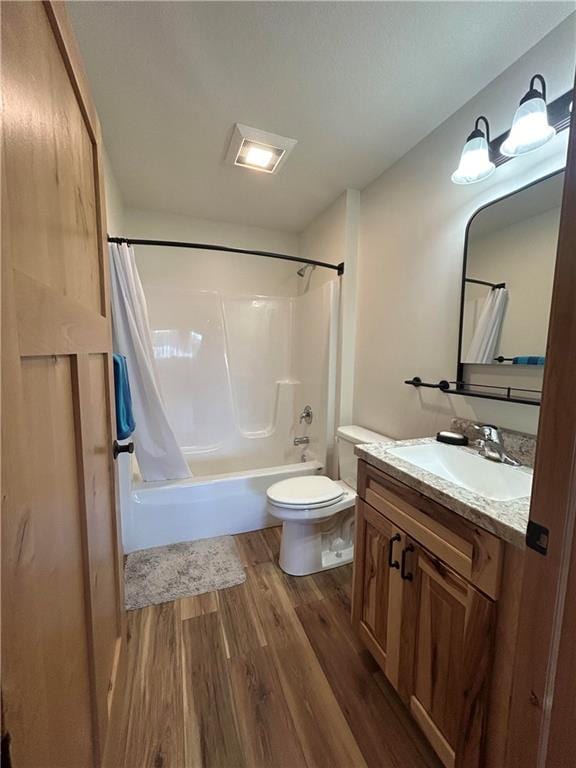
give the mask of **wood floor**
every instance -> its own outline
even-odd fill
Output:
[[[440,765],[366,650],[357,642],[350,625],[351,565],[301,579],[287,576],[276,566],[281,529],[276,528],[235,537],[246,567],[247,581],[239,586],[129,613],[128,674],[121,719],[107,762],[113,768],[385,768],[436,768]]]

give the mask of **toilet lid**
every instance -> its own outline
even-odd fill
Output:
[[[344,494],[344,489],[328,477],[319,475],[292,478],[278,482],[270,487],[267,492],[267,496],[271,503],[281,506],[292,507],[310,507],[318,505],[324,505],[339,500]]]

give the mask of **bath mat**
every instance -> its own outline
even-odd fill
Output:
[[[232,536],[224,536],[215,538],[180,543],[133,552],[127,556],[125,567],[125,604],[128,611],[179,599],[233,586],[245,582],[246,575]]]

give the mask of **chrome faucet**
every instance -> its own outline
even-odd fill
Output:
[[[307,436],[303,436],[299,437],[295,437],[294,440],[294,444],[295,446],[304,445],[308,445],[310,442],[310,438]]]
[[[306,405],[300,415],[299,420],[300,425],[304,422],[309,425],[313,422],[313,413],[312,409],[310,405]]]
[[[473,428],[482,435],[475,443],[478,448],[479,455],[490,460],[512,466],[521,466],[520,462],[514,459],[507,454],[504,448],[498,428],[492,425],[478,425],[474,424]]]

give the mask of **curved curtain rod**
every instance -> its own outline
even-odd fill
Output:
[[[464,282],[482,285],[489,287],[493,290],[501,288],[505,288],[507,287],[505,282],[497,283],[492,283],[487,281],[465,277]]]
[[[188,248],[203,250],[210,250],[259,256],[295,262],[302,264],[307,264],[334,270],[340,275],[344,275],[344,261],[336,265],[315,260],[272,252],[237,248],[211,244],[161,240],[137,239],[108,236],[107,241],[111,243],[135,245]]]

